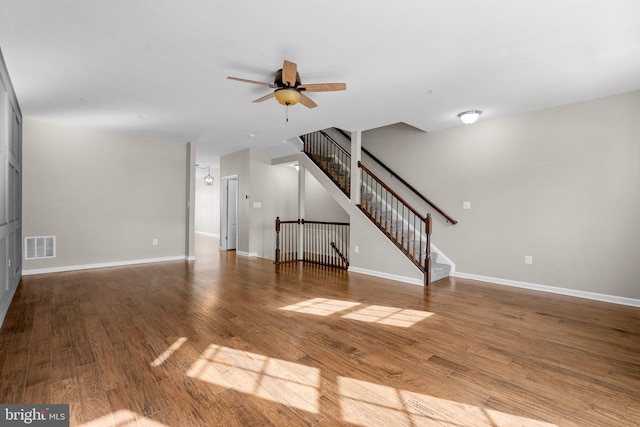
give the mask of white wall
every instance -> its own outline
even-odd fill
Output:
[[[23,236],[57,236],[57,258],[24,261],[24,269],[33,271],[58,269],[104,263],[115,263],[185,257],[186,197],[186,145],[170,142],[27,119],[24,124],[24,196],[23,201],[24,219]],[[158,239],[158,245],[152,245],[152,239]]]
[[[405,125],[395,125],[363,133],[363,145],[395,170],[403,171],[403,177],[460,222],[456,226],[447,225],[435,212],[433,242],[454,261],[459,272],[582,291],[639,299],[640,251],[640,121],[640,91],[497,120],[481,120],[475,124],[427,134]],[[533,265],[524,265],[524,255],[533,255]],[[462,209],[463,201],[471,201],[471,210]]]
[[[349,215],[335,200],[327,191],[315,178],[307,169],[305,172],[305,204],[306,220],[341,222],[349,222]]]
[[[220,232],[220,168],[211,168],[211,174],[214,178],[214,184],[211,186],[205,185],[204,178],[208,173],[207,169],[196,169],[195,208],[195,230],[196,232],[219,236]]]

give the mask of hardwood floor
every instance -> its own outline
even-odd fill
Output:
[[[0,332],[0,403],[69,403],[72,426],[336,426],[638,426],[640,418],[640,309],[459,279],[446,279],[433,284],[426,293],[419,287],[316,266],[284,265],[277,268],[267,260],[236,258],[234,252],[219,252],[213,239],[198,236],[196,263],[172,262],[24,277]]]

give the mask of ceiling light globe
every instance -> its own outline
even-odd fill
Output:
[[[482,114],[482,111],[478,110],[468,110],[470,111],[466,111],[459,114],[458,115],[462,122],[466,124],[472,124],[476,122],[481,114]]]
[[[276,100],[282,105],[289,105],[289,106],[297,104],[300,99],[300,92],[294,89],[285,88],[276,90],[275,95]]]
[[[214,178],[210,175],[206,175],[204,179],[205,185],[212,186],[214,182]]]

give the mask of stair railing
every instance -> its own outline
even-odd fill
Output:
[[[431,261],[430,252],[431,214],[422,215],[412,207],[399,195],[359,161],[357,166],[360,168],[362,189],[359,207],[378,227],[424,274],[424,283],[426,287],[431,281]]]
[[[302,219],[282,221],[278,216],[275,223],[276,237],[275,264],[280,264],[300,261],[343,269],[347,269],[349,265],[348,257],[349,249],[349,223],[337,222],[310,221]]]
[[[311,133],[301,136],[304,144],[303,150],[311,160],[319,166],[340,189],[348,197],[350,196],[351,154],[324,132],[320,131]]]
[[[361,151],[363,152],[390,174],[392,178],[395,178],[418,197],[430,206],[437,212],[444,217],[446,221],[453,225],[457,224],[458,221],[454,219],[446,213],[438,206],[421,193],[389,167],[375,156],[369,151],[362,146]],[[350,139],[349,135],[341,129],[335,128],[335,129],[348,139]]]

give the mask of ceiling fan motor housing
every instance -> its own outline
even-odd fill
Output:
[[[280,69],[276,72],[274,83],[277,86],[281,88],[287,87],[288,85],[283,82],[282,73],[283,75],[283,71],[284,70]],[[300,77],[298,72],[296,72],[296,78],[295,85],[292,87],[298,87],[301,83]]]

